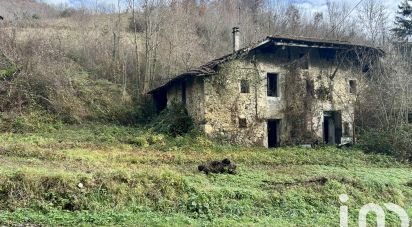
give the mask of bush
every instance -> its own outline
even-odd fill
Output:
[[[158,134],[156,135],[150,135],[148,138],[148,142],[150,145],[159,144],[164,144],[165,142],[165,136],[161,135],[162,134]]]
[[[23,114],[7,113],[0,114],[0,132],[25,133],[29,133],[37,131],[54,131],[62,127],[63,123],[54,117],[56,116],[51,115],[44,111],[41,111],[32,109],[27,113]]]
[[[5,67],[1,67],[1,64],[0,67],[0,79],[3,80],[11,80],[14,74],[18,69],[16,65],[10,64],[7,68]]]
[[[412,161],[412,125],[405,125],[396,129],[388,130],[376,129],[363,132],[360,137],[359,144],[361,148],[369,152],[385,154],[394,156],[400,160],[405,161]]]
[[[65,8],[62,12],[61,10],[60,17],[64,17],[64,18],[72,16],[76,11],[75,9],[71,8]]]
[[[148,142],[146,137],[142,136],[138,136],[140,137],[136,137],[133,141],[132,139],[131,143],[136,145],[140,147],[147,147],[149,146],[149,142]]]
[[[361,136],[358,141],[360,146],[365,150],[370,152],[377,153],[392,155],[394,154],[394,149],[390,136],[391,133],[387,131],[383,130],[378,130],[374,129],[374,130],[365,131],[365,132],[361,134]]]
[[[39,15],[37,14],[33,14],[32,17],[32,19],[37,20],[41,19]]]
[[[166,141],[166,139],[164,135],[158,134],[154,134],[148,133],[136,137],[128,141],[131,144],[138,145],[136,146],[143,147],[148,147],[151,145],[165,145]]]
[[[175,137],[176,136],[182,135],[187,133],[194,129],[193,121],[191,117],[189,116],[187,111],[184,105],[179,103],[172,103],[168,108],[161,112],[159,116],[155,118],[152,124],[155,132],[167,134]]]
[[[143,33],[146,29],[146,25],[143,19],[143,18],[138,15],[136,15],[136,23],[134,22],[133,17],[130,17],[129,20],[129,31],[132,32]]]
[[[137,107],[133,109],[134,123],[143,124],[147,124],[151,122],[156,114],[156,109],[153,100],[150,96],[141,96],[140,98],[139,96],[135,102]]]

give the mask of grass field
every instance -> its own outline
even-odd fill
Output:
[[[173,139],[137,128],[97,125],[63,126],[59,128],[51,128],[36,133],[14,134],[6,133],[0,134],[0,225],[27,224],[54,225],[146,225],[165,226],[198,225],[223,226],[241,225],[256,226],[339,226],[339,194],[349,194],[350,225],[356,225],[360,207],[371,202],[381,204],[391,202],[404,207],[412,216],[412,168],[408,165],[399,163],[387,156],[367,154],[355,149],[341,150],[329,147],[317,149],[287,148],[269,150],[258,148],[246,148],[218,145],[200,136],[177,137]],[[203,162],[230,158],[238,164],[238,175],[205,175],[197,172],[197,165]],[[396,216],[387,212],[387,225],[392,226],[400,222]]]

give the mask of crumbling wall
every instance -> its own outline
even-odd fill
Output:
[[[356,99],[359,94],[366,85],[366,76],[352,66],[345,63],[339,56],[333,60],[327,60],[319,56],[320,50],[313,49],[311,52],[311,68],[309,72],[311,77],[314,81],[316,102],[314,102],[314,116],[312,120],[312,124],[315,129],[313,133],[316,133],[317,137],[322,138],[323,134],[323,130],[322,128],[324,112],[331,111],[340,111],[342,115],[342,125],[347,124],[347,131],[343,131],[344,137],[351,137],[352,135],[355,114],[354,107]],[[354,95],[349,92],[349,80],[357,80],[357,91]]]
[[[204,87],[203,78],[190,78],[183,81],[179,81],[173,84],[168,90],[167,94],[168,106],[169,106],[174,102],[180,103],[183,102],[183,97],[182,93],[184,87],[186,91],[185,102],[186,108],[189,114],[193,119],[196,124],[203,128],[205,114],[204,105]]]
[[[205,78],[205,131],[208,135],[239,144],[257,144],[262,145],[264,140],[265,134],[264,130],[265,124],[264,116],[265,114],[263,107],[266,106],[259,102],[263,99],[263,92],[260,88],[262,82],[258,69],[252,64],[240,60],[236,60],[222,66],[217,75],[210,76]],[[249,93],[240,93],[240,80],[249,80]],[[239,119],[246,119],[246,128],[239,127]]]
[[[204,86],[205,102],[205,131],[208,135],[221,138],[238,144],[267,146],[268,142],[267,127],[267,119],[281,119],[280,141],[284,144],[293,140],[291,132],[293,128],[287,113],[286,94],[285,89],[289,88],[286,84],[288,74],[294,58],[298,59],[302,52],[308,49],[293,49],[289,54],[272,52],[273,53],[256,53],[252,57],[234,61],[224,64],[217,75],[206,77]],[[351,134],[354,115],[353,102],[353,95],[349,94],[348,81],[352,79],[358,79],[360,75],[355,75],[353,71],[332,62],[320,60],[319,55],[314,48],[310,53],[311,63],[308,69],[299,70],[299,76],[303,82],[308,81],[313,90],[308,91],[313,98],[308,103],[307,94],[301,97],[305,105],[305,110],[310,112],[302,116],[306,129],[304,133],[310,132],[312,140],[321,140],[323,136],[323,119],[325,111],[339,111],[342,115],[342,122],[349,125],[345,128]],[[277,73],[279,77],[279,97],[267,97],[267,73]],[[248,79],[250,83],[250,92],[246,94],[240,93],[240,83],[241,79]],[[241,128],[238,121],[244,117],[247,122],[247,127]],[[302,89],[307,89],[303,83]]]

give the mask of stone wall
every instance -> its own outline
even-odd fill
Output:
[[[280,134],[281,143],[289,140],[289,129],[285,119],[285,78],[289,72],[287,66],[291,62],[284,52],[271,54],[257,53],[253,58],[233,61],[222,66],[219,74],[205,78],[205,132],[214,137],[222,137],[235,143],[254,145],[267,146],[268,142],[267,133],[267,119],[282,119]],[[300,71],[314,81],[314,90],[318,89],[321,85],[326,86],[331,92],[331,100],[324,100],[314,99],[308,125],[308,130],[321,140],[323,136],[323,117],[325,111],[340,111],[342,115],[342,123],[346,123],[350,127],[344,128],[350,132],[344,133],[350,136],[352,132],[352,126],[354,115],[353,103],[355,95],[349,94],[349,79],[356,79],[360,90],[362,77],[348,68],[340,67],[332,81],[330,78],[337,66],[328,61],[319,59],[315,48],[310,53],[311,63],[309,69]],[[279,97],[267,97],[267,73],[277,73],[279,77]],[[240,93],[240,83],[241,79],[248,79],[250,83],[250,92],[246,94]],[[239,118],[246,118],[247,128],[239,128]],[[289,55],[298,57],[300,49],[294,49]]]
[[[308,48],[296,48],[286,49],[278,48],[268,53],[255,52],[253,56],[240,60],[233,60],[221,66],[217,75],[189,79],[175,83],[168,91],[168,106],[172,101],[182,102],[182,88],[186,86],[186,106],[190,114],[207,135],[220,138],[238,144],[268,146],[267,120],[277,119],[281,120],[280,135],[281,144],[291,140],[290,135],[291,127],[287,122],[285,111],[285,97],[290,91],[285,91],[285,85],[291,63],[302,57],[302,53],[308,53]],[[345,135],[350,137],[352,133],[352,127],[354,119],[354,108],[355,94],[349,94],[349,80],[356,80],[358,90],[362,90],[364,75],[353,71],[351,67],[338,65],[331,60],[321,59],[318,49],[309,49],[310,68],[298,70],[301,78],[313,81],[313,93],[323,87],[330,92],[328,99],[319,99],[317,95],[310,103],[310,114],[306,116],[307,130],[316,138],[322,141],[324,111],[340,111],[342,115],[342,124],[347,125]],[[267,97],[267,73],[276,73],[279,77],[279,97]],[[241,80],[249,80],[249,93],[240,93]],[[246,119],[246,127],[240,127],[240,119]]]
[[[263,144],[265,135],[264,106],[261,102],[264,90],[260,89],[260,74],[252,65],[246,64],[242,61],[234,61],[223,66],[218,75],[216,75],[205,78],[205,131],[208,135],[228,140],[234,143],[245,144]],[[250,84],[250,92],[246,94],[240,93],[240,80],[249,78]],[[239,118],[246,118],[247,127],[243,128],[239,128]]]
[[[171,103],[176,102],[180,103],[183,102],[183,98],[182,91],[184,87],[186,91],[186,107],[189,114],[198,125],[202,127],[204,120],[204,97],[205,99],[204,92],[204,82],[202,77],[198,77],[196,78],[190,78],[183,81],[179,81],[171,86],[167,93],[168,107]]]

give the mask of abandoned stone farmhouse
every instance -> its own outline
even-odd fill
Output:
[[[362,89],[367,85],[368,73],[384,54],[381,50],[372,47],[340,41],[288,36],[270,36],[256,45],[240,49],[239,28],[233,28],[233,53],[217,59],[177,76],[166,83],[149,92],[153,97],[159,112],[174,102],[179,102],[185,105],[189,114],[200,128],[209,136],[226,140],[237,144],[275,147],[286,144],[306,144],[316,142],[331,144],[338,144],[352,139],[355,116],[354,103]]]

